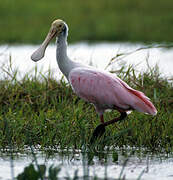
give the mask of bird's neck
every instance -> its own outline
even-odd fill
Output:
[[[67,39],[64,37],[59,37],[56,41],[57,48],[56,57],[58,62],[63,61],[65,58],[66,60],[67,54]]]
[[[56,41],[57,46],[56,55],[57,62],[59,67],[61,71],[66,77],[68,80],[68,76],[70,72],[73,68],[75,63],[68,58],[67,53],[67,38],[64,36],[60,36]]]

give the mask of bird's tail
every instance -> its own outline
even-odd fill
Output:
[[[134,109],[140,112],[143,112],[148,114],[155,115],[157,114],[157,111],[155,107],[147,96],[143,93],[134,89],[129,86],[124,82],[120,79],[119,78],[120,83],[132,94],[136,97],[138,98],[136,99],[135,97],[134,103],[130,105],[134,108],[132,109]]]
[[[138,110],[138,111],[153,115],[156,115],[157,113],[157,111],[155,107],[152,103],[146,95],[145,97],[145,94],[139,91],[132,89],[128,89],[128,91],[129,91],[133,94],[139,98],[139,100],[135,102],[134,107],[135,105],[134,109]]]

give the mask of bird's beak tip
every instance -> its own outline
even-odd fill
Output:
[[[31,60],[35,62],[39,61],[39,59],[34,59],[31,55]]]
[[[40,48],[41,49],[36,50],[31,56],[31,60],[34,60],[32,61],[36,62],[40,60],[44,57],[44,50]]]

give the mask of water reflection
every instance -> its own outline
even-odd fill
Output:
[[[173,158],[169,156],[169,158],[164,155],[154,155],[150,153],[145,154],[141,152],[136,154],[132,149],[127,149],[125,150],[115,149],[111,151],[94,152],[88,151],[84,152],[79,150],[66,150],[60,151],[55,153],[53,152],[46,153],[36,151],[36,158],[39,165],[44,164],[47,169],[52,165],[55,167],[62,167],[58,177],[73,177],[77,169],[78,171],[78,176],[83,177],[84,175],[92,177],[96,176],[100,178],[104,178],[106,176],[111,179],[122,177],[126,176],[126,179],[137,179],[142,172],[142,179],[156,179],[158,180],[171,179],[173,174]],[[18,153],[18,155],[14,157],[13,164],[14,162],[14,170],[15,176],[23,172],[25,166],[29,166],[31,163],[35,165],[35,159],[31,152],[27,151],[27,153]],[[1,154],[0,163],[0,178],[5,179],[11,179],[11,172],[9,158],[6,154]]]

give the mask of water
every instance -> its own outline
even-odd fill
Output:
[[[81,153],[79,150],[74,153],[70,152],[66,152],[64,155],[56,153],[52,157],[48,157],[44,154],[37,152],[37,158],[38,164],[45,164],[47,168],[53,165],[62,167],[58,177],[62,178],[65,177],[74,177],[75,170],[78,170],[78,176],[83,177],[86,171],[89,176],[94,177],[95,175],[100,178],[104,178],[106,174],[106,176],[111,179],[119,178],[124,164],[125,160],[128,159],[127,163],[124,169],[121,177],[125,176],[127,180],[133,179],[137,179],[143,171],[142,180],[166,180],[173,179],[173,158],[171,157],[168,158],[160,155],[159,156],[148,154],[147,155],[141,154],[128,156],[122,155],[121,151],[118,151],[118,160],[115,162],[112,161],[112,154],[106,154],[107,160],[104,158],[100,158],[97,156],[94,157],[91,165],[87,165],[86,156]],[[23,171],[25,167],[32,163],[34,164],[34,159],[32,155],[24,154],[19,154],[13,159],[14,169],[14,173],[15,177]],[[0,179],[6,180],[11,178],[10,157],[5,155],[3,157],[1,154],[0,163]],[[85,162],[85,167],[84,165]]]
[[[58,68],[56,61],[55,50],[55,45],[48,46],[46,53],[44,58],[36,63],[30,59],[31,54],[39,47],[31,45],[26,45],[10,46],[4,45],[0,47],[0,66],[6,64],[6,68],[9,64],[9,56],[11,59],[13,69],[17,68],[20,72],[19,78],[23,77],[24,74],[32,72],[34,75],[34,69],[37,65],[37,70],[42,72],[45,76],[50,68],[55,78],[59,79],[62,75]],[[143,47],[145,46],[141,44],[121,43],[102,43],[96,44],[78,43],[76,44],[69,45],[68,52],[69,57],[75,61],[84,63],[85,64],[94,66],[100,69],[105,69],[109,62],[112,57],[116,56],[117,52],[119,54],[123,53],[124,54],[134,51],[139,48]],[[106,70],[115,70],[119,69],[124,65],[133,65],[137,72],[141,72],[146,71],[148,67],[152,68],[157,64],[159,68],[162,75],[168,77],[172,77],[173,75],[172,66],[173,68],[173,48],[166,49],[164,48],[152,48],[148,49],[145,49],[135,52],[116,61],[110,66]],[[1,77],[2,77],[4,73],[0,71]]]

